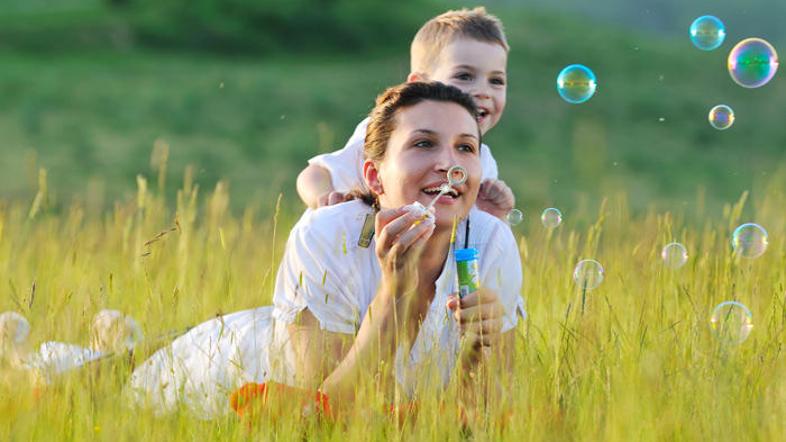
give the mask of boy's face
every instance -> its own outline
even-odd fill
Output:
[[[483,134],[496,125],[502,115],[506,102],[506,94],[507,80],[506,76],[507,54],[506,50],[498,44],[494,43],[481,42],[473,39],[461,38],[453,41],[444,48],[431,73],[424,80],[437,81],[454,86],[473,97],[481,115],[478,121]]]

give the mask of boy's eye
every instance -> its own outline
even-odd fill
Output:
[[[455,75],[455,77],[456,79],[464,81],[469,81],[473,78],[471,74],[467,73],[459,73]]]
[[[505,84],[505,80],[501,78],[495,78],[491,80],[491,83],[495,85],[503,85]]]

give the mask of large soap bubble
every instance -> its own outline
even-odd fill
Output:
[[[706,15],[698,18],[693,21],[689,29],[690,39],[694,46],[702,50],[709,51],[716,49],[721,46],[725,39],[726,35],[725,27],[722,21],[716,17],[710,15]]]
[[[561,97],[567,102],[573,104],[578,104],[583,103],[590,99],[595,93],[597,86],[596,77],[592,70],[585,66],[580,64],[574,64],[566,67],[558,74],[557,81],[557,89]]]
[[[728,69],[731,76],[734,81],[741,86],[747,88],[758,88],[768,83],[774,76],[777,71],[779,64],[778,56],[774,47],[768,42],[759,38],[749,38],[739,42],[730,52],[728,58]]]
[[[708,114],[708,119],[712,127],[719,130],[724,130],[730,128],[734,122],[735,118],[734,111],[729,106],[721,104],[713,107]]]
[[[710,320],[710,326],[713,333],[723,344],[739,344],[745,341],[748,337],[753,327],[753,320],[751,311],[742,303],[735,301],[727,301],[721,303],[714,308]]]
[[[573,278],[578,287],[583,289],[590,290],[598,287],[604,279],[604,270],[601,264],[597,261],[589,259],[579,261],[574,269]]]
[[[541,220],[545,228],[556,228],[561,224],[562,220],[562,214],[559,209],[555,208],[548,208],[543,211],[541,216]]]
[[[510,210],[506,216],[508,222],[512,227],[519,224],[524,220],[524,215],[522,211],[514,208],[514,209]]]
[[[735,229],[732,235],[732,247],[735,254],[742,257],[752,259],[758,258],[764,254],[768,246],[768,235],[766,230],[760,225],[753,223],[747,223],[739,226]]]
[[[688,252],[684,245],[677,242],[672,242],[663,247],[661,254],[664,263],[668,268],[677,269],[685,265],[688,259]]]

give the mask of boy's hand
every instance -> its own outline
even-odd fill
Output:
[[[515,198],[511,189],[501,180],[490,179],[482,182],[480,188],[476,204],[479,209],[491,214],[500,219],[505,221],[508,213],[515,207]]]
[[[317,208],[326,206],[330,206],[354,199],[353,195],[349,193],[344,193],[336,191],[330,191],[318,197]]]

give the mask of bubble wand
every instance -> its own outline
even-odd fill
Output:
[[[428,211],[432,208],[438,199],[450,191],[453,187],[465,183],[467,178],[467,173],[465,168],[461,166],[456,165],[447,170],[447,178],[448,182],[441,185],[440,190],[436,197],[432,200],[426,208]]]

